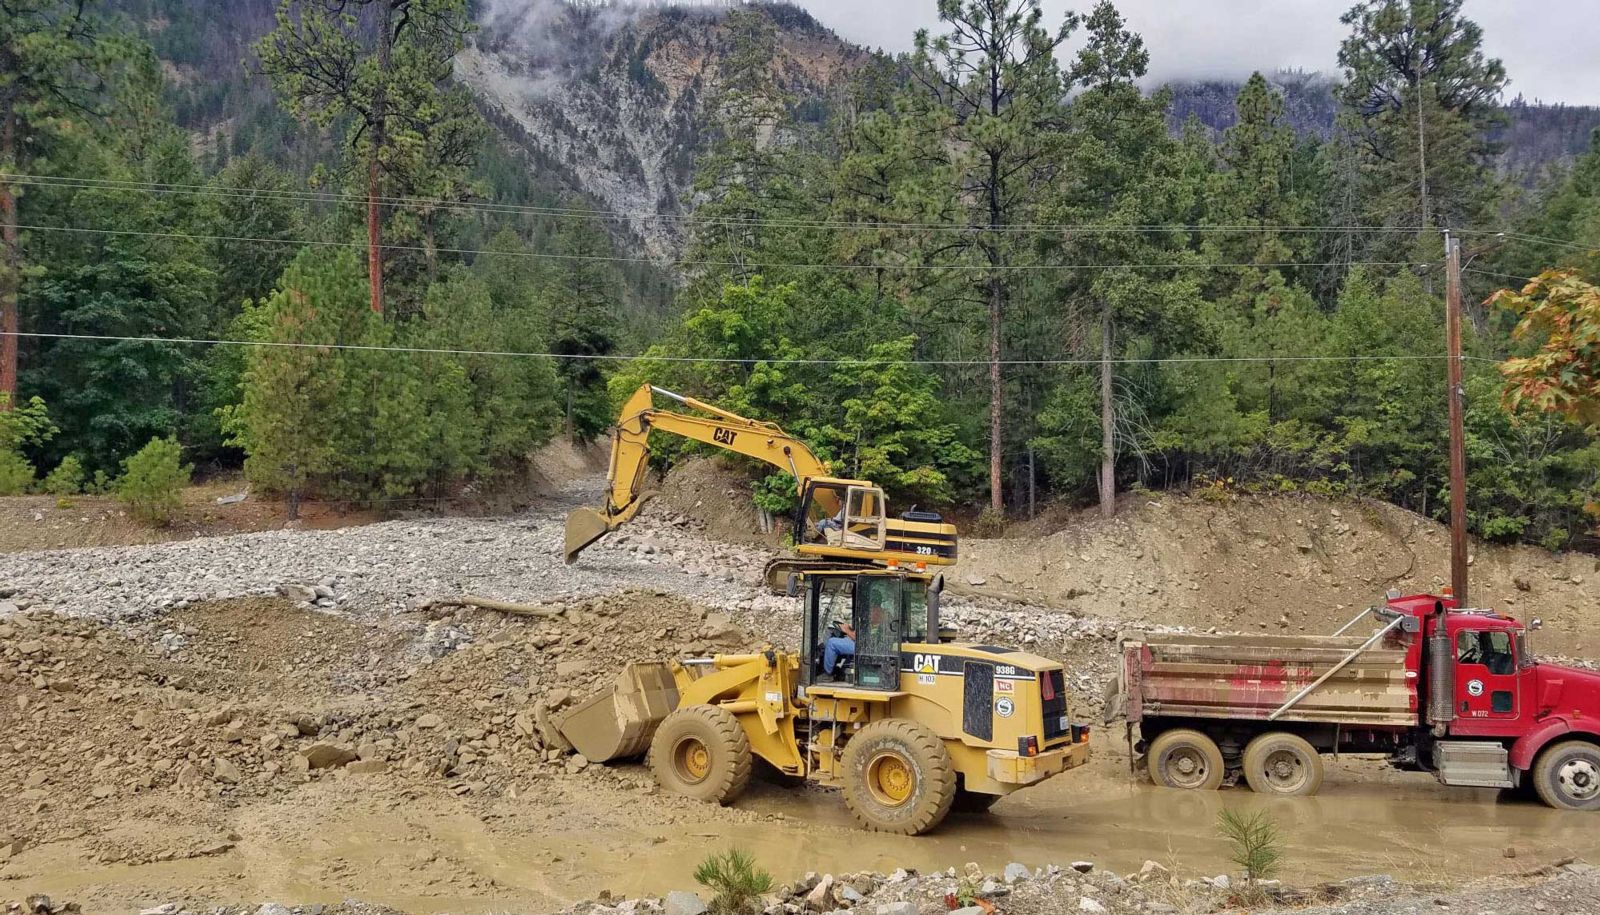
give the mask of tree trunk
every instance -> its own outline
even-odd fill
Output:
[[[16,405],[18,376],[19,328],[18,305],[21,261],[16,197],[10,184],[4,178],[16,161],[15,116],[11,100],[7,98],[0,116],[0,250],[0,302],[0,410],[10,410]]]
[[[384,310],[381,215],[379,202],[381,179],[380,157],[386,138],[386,82],[390,69],[393,6],[389,0],[379,2],[378,45],[379,80],[374,92],[371,123],[369,133],[367,220],[369,282],[371,294],[371,311],[381,315]]]
[[[1102,458],[1100,471],[1099,490],[1101,514],[1105,517],[1113,517],[1115,510],[1115,422],[1112,365],[1112,322],[1110,309],[1107,305],[1102,316],[1101,393]]]
[[[991,394],[990,417],[990,464],[991,510],[998,515],[1003,513],[1002,470],[1002,410],[1003,392],[1001,368],[1001,330],[1002,292],[1000,276],[996,274],[991,280],[989,318],[989,375]]]

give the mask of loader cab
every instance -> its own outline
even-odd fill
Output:
[[[937,641],[938,582],[942,579],[891,570],[857,571],[851,570],[807,572],[803,577],[803,656],[811,660],[802,671],[801,682],[807,686],[845,686],[869,690],[894,691],[899,689],[902,644]],[[843,637],[841,623],[848,623],[855,632],[854,654],[841,656],[830,670],[826,664],[828,639]]]
[[[802,494],[796,518],[797,542],[855,551],[882,551],[886,542],[886,503],[882,489],[867,482],[830,478],[816,478],[808,481]]]

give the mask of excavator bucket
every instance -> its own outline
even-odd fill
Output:
[[[557,729],[576,750],[591,761],[600,762],[639,756],[645,753],[658,725],[678,705],[678,690],[671,666],[664,662],[635,662],[626,666],[611,688],[601,691],[575,707],[557,722]]]
[[[608,533],[611,527],[606,517],[596,510],[584,507],[573,510],[568,516],[565,529],[565,564],[573,564],[581,551]]]

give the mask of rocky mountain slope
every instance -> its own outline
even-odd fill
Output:
[[[728,50],[723,9],[695,6],[605,10],[562,4],[501,2],[492,9],[473,45],[457,59],[457,77],[473,88],[534,161],[561,174],[565,182],[623,217],[617,221],[655,258],[672,254],[682,238],[670,215],[687,212],[696,158],[713,137],[708,107],[717,92],[719,63]],[[778,57],[773,66],[779,83],[798,103],[820,100],[866,56],[798,10],[777,5],[766,10],[779,27]]]
[[[678,252],[683,234],[673,217],[689,211],[696,159],[714,139],[706,110],[728,42],[722,22],[728,3],[574,3],[563,0],[487,0],[473,4],[481,27],[457,62],[457,76],[479,94],[486,114],[529,171],[533,188],[547,199],[574,198],[623,215],[608,226],[626,245],[663,261]],[[255,149],[307,170],[327,141],[302,134],[276,106],[271,91],[252,65],[251,44],[272,25],[275,0],[232,0],[227,17],[215,17],[201,0],[114,0],[113,6],[143,31],[165,62],[179,119],[209,150],[225,143],[234,153]],[[779,44],[775,72],[801,123],[818,123],[828,115],[831,91],[871,54],[827,30],[800,8],[782,2],[755,5],[777,25]],[[1509,105],[1500,166],[1507,172],[1531,174],[1583,152],[1600,120],[1600,109],[1531,104],[1519,98]],[[1336,112],[1328,75],[1284,71],[1271,78],[1285,95],[1289,122],[1304,134],[1328,135]],[[1192,115],[1214,131],[1232,124],[1237,81],[1198,81],[1173,83],[1173,128]]]

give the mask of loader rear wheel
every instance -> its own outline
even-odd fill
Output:
[[[949,753],[942,740],[929,729],[912,721],[890,719],[871,723],[851,737],[844,750],[842,762],[844,777],[843,793],[847,807],[864,827],[876,831],[916,836],[935,828],[947,815],[957,794],[957,776]]]
[[[1309,742],[1294,734],[1283,732],[1271,732],[1254,737],[1246,747],[1243,757],[1244,776],[1251,789],[1260,794],[1287,796],[1312,796],[1319,790],[1324,777],[1324,767],[1320,756]]]
[[[1572,740],[1555,744],[1541,753],[1531,772],[1534,787],[1540,799],[1550,807],[1561,809],[1600,810],[1600,746],[1580,740]]]
[[[1199,731],[1188,729],[1175,729],[1163,733],[1153,741],[1147,755],[1147,763],[1151,779],[1156,785],[1189,790],[1214,790],[1220,787],[1224,776],[1224,762],[1220,749],[1212,739]]]
[[[747,736],[735,715],[719,706],[695,705],[677,709],[663,720],[652,739],[649,756],[650,769],[663,789],[707,802],[725,805],[733,802],[746,789],[752,770],[752,755]]]

